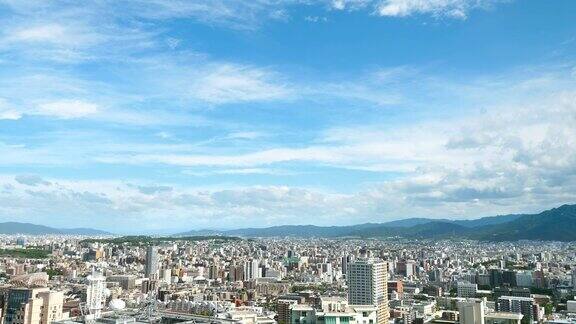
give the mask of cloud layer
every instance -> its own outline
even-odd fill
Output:
[[[65,226],[140,228],[144,230],[250,226],[303,223],[348,224],[416,216],[463,217],[534,211],[574,201],[576,189],[576,83],[569,41],[544,46],[555,49],[546,60],[510,63],[502,58],[503,42],[494,47],[496,54],[466,48],[462,39],[480,32],[466,24],[479,22],[466,19],[480,11],[489,12],[511,1],[469,0],[170,1],[152,0],[122,1],[87,1],[78,6],[66,1],[0,1],[0,218]],[[448,62],[438,62],[431,53],[436,51]],[[372,45],[380,51],[365,53]],[[342,39],[362,41],[342,44]]]

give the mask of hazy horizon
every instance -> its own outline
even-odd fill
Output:
[[[468,219],[507,214],[534,213],[576,201],[576,2],[568,0],[548,1],[493,0],[444,0],[192,1],[86,1],[79,4],[64,1],[0,0],[0,222],[26,222],[60,228],[88,227],[121,233],[167,233],[172,230],[225,229],[301,224],[328,226],[383,222],[414,217]]]

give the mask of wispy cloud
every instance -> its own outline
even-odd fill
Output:
[[[195,83],[191,85],[191,95],[209,103],[223,104],[232,102],[255,101],[281,99],[289,97],[291,92],[289,88],[275,81],[274,74],[267,70],[242,66],[226,65],[216,65],[206,71]]]
[[[42,103],[38,105],[36,112],[41,115],[52,116],[59,118],[68,119],[85,117],[91,115],[98,113],[100,108],[96,104],[88,102],[77,100],[58,100],[60,101]]]
[[[426,14],[441,18],[442,17],[465,19],[470,11],[477,9],[484,9],[489,8],[498,3],[506,2],[502,0],[384,0],[377,5],[377,13],[382,16],[401,17]]]
[[[373,10],[375,14],[385,17],[405,17],[417,15],[428,15],[437,18],[447,18],[466,19],[469,13],[474,10],[481,9],[488,9],[499,3],[508,2],[508,0],[332,0],[331,4],[334,9],[339,10]]]
[[[0,120],[4,119],[5,120],[16,120],[21,118],[22,116],[21,112],[20,112],[9,104],[5,99],[1,98],[0,99]]]

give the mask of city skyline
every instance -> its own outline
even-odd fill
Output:
[[[148,233],[211,228],[225,229],[293,224],[348,225],[418,217],[468,219],[505,214],[534,213],[576,201],[576,28],[576,4],[572,1],[469,0],[199,1],[86,1],[81,7],[64,1],[0,1],[0,221],[28,222],[61,228],[92,227],[119,233]]]

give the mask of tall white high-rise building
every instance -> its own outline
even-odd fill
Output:
[[[104,276],[97,272],[93,272],[92,274],[87,277],[87,297],[86,301],[87,309],[92,319],[96,319],[101,317],[101,313],[105,297],[106,280]]]
[[[389,317],[387,290],[387,283],[388,279],[387,268],[387,263],[373,259],[362,258],[348,264],[347,269],[348,301],[350,305],[373,305],[377,307],[377,312],[378,324],[387,324]]]
[[[255,259],[247,261],[244,264],[244,280],[256,279],[261,277],[261,271],[259,265],[259,261]]]
[[[484,324],[485,302],[481,299],[466,299],[468,300],[458,302],[459,318],[460,324]]]
[[[145,275],[148,279],[149,278],[157,279],[158,271],[158,250],[156,246],[148,246],[147,249],[146,258],[145,271]]]

